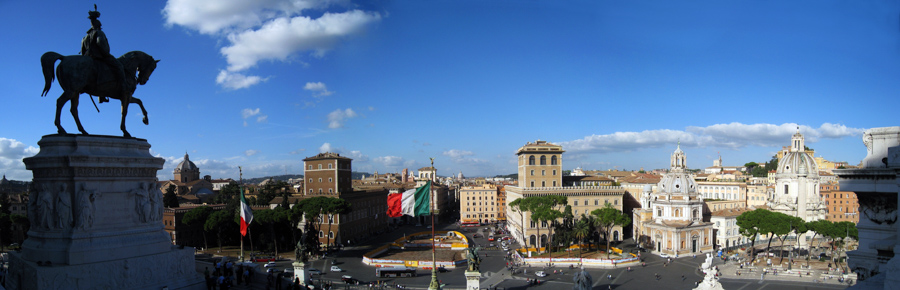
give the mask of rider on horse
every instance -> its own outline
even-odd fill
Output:
[[[91,27],[82,41],[81,54],[90,57],[95,60],[106,64],[110,69],[116,80],[119,85],[119,90],[122,98],[128,96],[125,83],[124,70],[122,64],[114,57],[110,53],[110,48],[105,34],[101,29],[101,23],[98,19],[100,15],[95,6],[95,11],[89,11],[89,18],[91,22]],[[108,96],[99,96],[99,103],[108,102]]]

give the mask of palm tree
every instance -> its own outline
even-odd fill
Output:
[[[582,256],[582,249],[581,244],[586,237],[590,235],[590,223],[583,214],[582,218],[578,220],[575,224],[574,233],[577,242],[579,246],[579,258],[583,257]]]

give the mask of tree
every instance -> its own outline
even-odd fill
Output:
[[[519,198],[510,202],[508,207],[519,214],[521,218],[522,238],[522,243],[527,247],[527,242],[524,229],[525,229],[525,219],[524,212],[531,212],[531,206],[529,198]]]
[[[190,211],[186,212],[181,221],[183,224],[187,225],[192,228],[203,228],[207,220],[214,210],[208,206],[201,206],[191,209]],[[208,244],[205,229],[203,232],[204,248],[208,249]]]
[[[324,214],[326,214],[329,220],[329,234],[331,231],[334,223],[335,218],[339,218],[341,214],[342,215],[349,214],[352,208],[352,204],[343,199],[333,198],[329,198],[325,208],[323,210]],[[334,239],[329,239],[329,244],[326,246],[330,248]],[[333,237],[337,239],[337,236]]]
[[[581,258],[582,253],[581,249],[581,245],[585,238],[591,234],[590,228],[591,230],[590,222],[583,213],[582,216],[575,224],[574,231],[574,235],[579,246],[579,258]]]
[[[598,226],[604,233],[606,240],[606,246],[607,258],[609,258],[610,252],[610,241],[609,237],[613,228],[616,226],[624,226],[631,223],[631,219],[620,211],[607,202],[605,208],[602,208],[593,210],[590,214],[596,217],[596,222]]]
[[[770,236],[766,249],[767,256],[768,255],[772,240],[781,236],[786,235],[791,232],[789,224],[791,216],[782,213],[776,212],[770,212],[768,217],[765,219],[763,219],[760,225],[760,231],[767,234],[767,236]],[[783,244],[783,238],[782,240],[782,246]]]
[[[750,253],[751,257],[751,262],[755,260],[755,243],[758,237],[762,233],[761,227],[762,221],[770,215],[770,211],[763,209],[755,209],[757,210],[744,212],[736,218],[736,223],[742,236],[748,237],[751,241]]]
[[[163,203],[165,207],[170,208],[175,208],[179,207],[179,202],[175,192],[177,190],[175,185],[170,184],[167,188],[163,198]]]
[[[805,223],[802,218],[787,215],[782,213],[776,213],[776,215],[785,215],[777,217],[781,219],[781,226],[787,226],[788,228],[786,233],[780,238],[782,247],[781,248],[782,250],[780,254],[781,258],[779,263],[783,263],[783,259],[784,257],[783,253],[784,243],[787,238],[791,232],[796,232],[797,239],[799,243],[799,237],[801,233],[801,228],[803,233],[807,231]],[[791,255],[793,252],[791,249]]]
[[[328,218],[329,228],[329,233],[331,229],[332,219],[336,214],[348,214],[351,208],[351,204],[345,200],[331,197],[320,196],[304,199],[299,202],[297,206],[300,206],[305,218],[316,230],[318,233],[322,231],[322,225]],[[331,237],[329,237],[329,242],[328,246],[330,246]]]
[[[217,238],[219,251],[222,251],[223,233],[228,225],[228,223],[234,219],[234,213],[226,210],[220,210],[212,213],[209,217],[204,225],[204,231],[211,231],[215,230],[217,234]]]
[[[764,168],[767,174],[769,171],[776,170],[777,170],[778,166],[778,161],[777,154],[771,157],[770,161],[767,162]]]
[[[274,209],[268,209],[258,210],[254,212],[254,217],[253,221],[268,228],[271,235],[272,240],[274,248],[276,258],[278,254],[278,246],[275,227],[277,224],[281,223],[288,218],[288,212],[285,208],[277,207]]]
[[[832,231],[833,226],[833,222],[826,220],[817,220],[807,223],[806,224],[808,229],[814,233],[811,239],[811,243],[815,241],[815,237],[818,235],[824,235],[824,233]],[[811,245],[808,250],[807,261],[807,268],[809,265],[811,250]],[[818,244],[821,245],[821,242]]]

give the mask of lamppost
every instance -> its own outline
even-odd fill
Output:
[[[792,270],[792,266],[793,262],[792,257],[793,259],[793,246],[791,246],[791,250],[789,254],[789,261],[788,270]],[[789,224],[790,224],[789,233],[794,230],[793,229],[792,224],[792,219]],[[799,236],[795,236],[798,240],[799,243]]]

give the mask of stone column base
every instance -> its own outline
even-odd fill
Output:
[[[480,288],[480,281],[481,273],[478,271],[465,271],[466,283],[466,290],[479,290]]]

